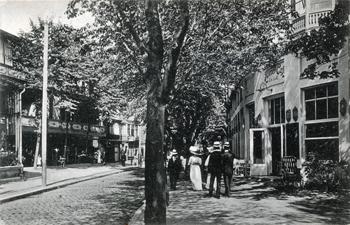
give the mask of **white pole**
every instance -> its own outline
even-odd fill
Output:
[[[42,104],[42,127],[41,125],[42,130],[41,134],[42,134],[41,138],[42,144],[42,175],[42,185],[45,186],[47,185],[47,164],[46,166],[47,152],[47,95],[48,73],[48,25],[47,21],[45,21],[44,28],[44,42],[43,63],[43,83]]]

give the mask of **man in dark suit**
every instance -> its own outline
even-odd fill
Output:
[[[210,179],[209,192],[209,194],[210,198],[213,194],[213,188],[215,179],[216,177],[217,185],[215,198],[220,198],[220,185],[221,181],[222,165],[221,145],[220,142],[214,142],[213,148],[213,152],[210,155],[208,166],[208,171],[211,175]]]
[[[223,168],[223,173],[225,188],[225,196],[229,197],[233,173],[233,165],[234,157],[232,153],[231,154],[230,146],[229,142],[225,142],[224,147],[224,152],[222,156]]]
[[[168,168],[170,183],[170,187],[172,190],[176,190],[176,184],[179,177],[179,175],[182,169],[182,165],[177,153],[178,152],[174,149],[171,154],[171,158],[169,160],[168,164]]]

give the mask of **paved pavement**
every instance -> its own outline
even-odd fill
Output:
[[[103,166],[95,164],[81,164],[79,165],[71,165],[63,168],[61,167],[49,167],[47,170],[47,186],[45,187],[42,186],[41,174],[41,168],[34,169],[33,167],[26,167],[25,170],[27,176],[31,177],[24,181],[18,179],[14,182],[10,182],[4,183],[4,181],[0,179],[0,203],[10,201],[21,197],[25,197],[31,195],[35,193],[39,193],[58,188],[63,187],[67,185],[85,180],[120,172],[122,171],[122,167],[121,167],[116,164],[110,164]]]
[[[141,206],[144,196],[144,186],[143,169],[137,168],[122,168],[122,172],[73,184],[65,187],[20,199],[0,204],[0,225],[38,225],[65,224],[119,225],[123,225],[127,224],[129,220],[137,209]]]
[[[167,225],[185,225],[216,224],[224,225],[227,224],[350,224],[350,196],[338,196],[330,194],[305,191],[296,192],[295,190],[285,191],[279,190],[276,185],[276,181],[265,180],[253,178],[235,178],[230,197],[221,197],[220,199],[204,197],[207,191],[192,191],[190,183],[186,181],[180,182],[176,191],[170,192],[170,204],[167,210]],[[143,225],[143,216],[144,206],[139,209],[131,220],[130,225]],[[224,191],[222,187],[221,191]]]

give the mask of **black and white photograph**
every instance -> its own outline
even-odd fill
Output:
[[[0,0],[0,225],[213,225],[256,224],[350,224],[350,0]]]

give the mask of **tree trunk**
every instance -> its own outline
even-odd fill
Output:
[[[145,195],[146,199],[145,220],[145,224],[166,224],[166,175],[164,161],[163,145],[164,131],[164,106],[158,104],[156,99],[152,97],[148,98],[147,111],[147,129],[146,134],[145,177]]]

